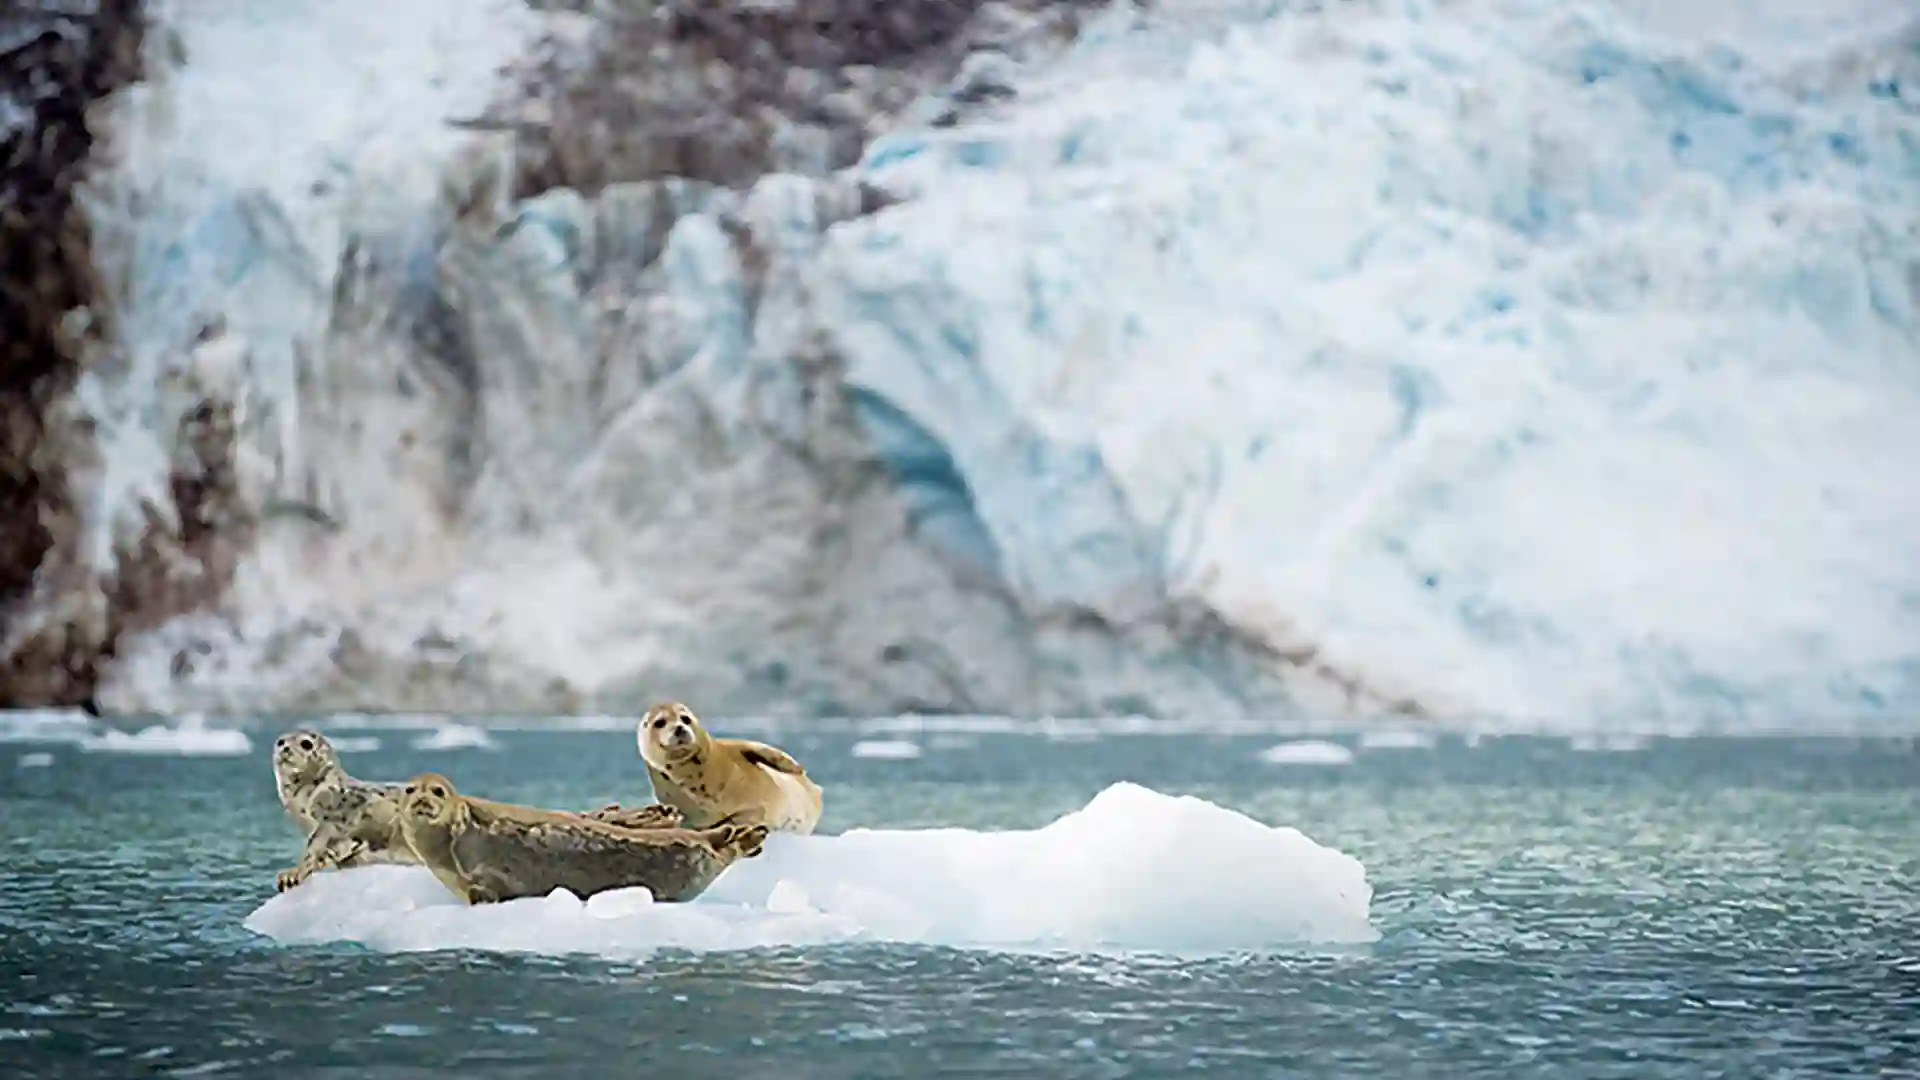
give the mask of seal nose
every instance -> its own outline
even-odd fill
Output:
[[[684,723],[677,723],[672,730],[668,741],[674,746],[689,744],[693,739],[691,728]]]

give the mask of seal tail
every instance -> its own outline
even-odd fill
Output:
[[[721,825],[706,831],[705,837],[714,850],[724,855],[730,854],[737,859],[751,858],[760,854],[769,831],[766,825]]]

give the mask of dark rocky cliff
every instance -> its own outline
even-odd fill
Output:
[[[87,123],[90,105],[140,78],[147,21],[142,0],[100,0],[91,4],[10,4],[0,16],[0,328],[0,503],[0,640],[9,648],[0,672],[0,705],[75,704],[89,700],[102,656],[111,653],[113,636],[103,622],[82,617],[35,634],[21,625],[38,576],[49,593],[64,584],[52,579],[79,536],[67,476],[72,459],[56,435],[48,413],[72,388],[87,354],[111,337],[111,314],[94,303],[97,290],[88,222],[75,205],[75,191],[86,175],[95,138]]]

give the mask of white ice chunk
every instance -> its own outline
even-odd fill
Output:
[[[83,741],[90,731],[91,721],[85,713],[76,709],[23,709],[19,710],[0,710],[0,742],[48,742],[71,743]]]
[[[1088,805],[1037,829],[985,832],[956,828],[902,830],[858,829],[839,836],[775,834],[758,858],[736,864],[701,898],[681,905],[640,902],[638,889],[603,895],[581,905],[562,895],[467,908],[421,867],[378,866],[318,874],[298,888],[272,897],[247,917],[247,928],[289,944],[349,940],[390,952],[462,948],[630,958],[662,947],[717,950],[875,940],[1008,949],[1140,950],[1182,953],[1261,950],[1310,943],[1366,943],[1377,937],[1369,922],[1371,891],[1362,864],[1287,827],[1272,827],[1198,798],[1168,796],[1131,783],[1118,783],[1099,793]]]
[[[609,920],[625,918],[650,907],[655,903],[651,890],[643,886],[612,890],[594,895],[587,900],[585,907],[587,915],[595,919]]]
[[[1364,750],[1397,749],[1432,749],[1436,743],[1435,736],[1429,732],[1406,730],[1385,729],[1364,732],[1359,739],[1360,748]]]
[[[415,739],[411,745],[417,750],[496,749],[496,744],[484,729],[468,725],[450,724],[439,728],[429,734]]]
[[[911,740],[864,740],[854,744],[850,751],[854,758],[904,760],[918,759],[922,754],[921,746]]]
[[[251,752],[252,742],[241,730],[207,728],[198,718],[190,718],[175,726],[157,724],[146,727],[134,734],[113,730],[81,740],[81,748],[90,752],[175,756],[240,756]]]
[[[378,737],[370,736],[342,736],[329,738],[336,751],[342,753],[369,753],[379,750],[382,744]]]
[[[766,906],[769,911],[778,914],[796,914],[814,911],[804,889],[790,881],[784,879],[774,885],[768,896]]]
[[[1341,765],[1351,764],[1355,757],[1353,751],[1340,744],[1322,740],[1303,740],[1276,744],[1260,754],[1261,761],[1271,764]]]

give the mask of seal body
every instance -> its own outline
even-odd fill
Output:
[[[426,772],[406,782],[401,799],[401,832],[413,855],[455,894],[472,905],[547,894],[561,887],[584,899],[611,889],[645,886],[658,901],[681,902],[698,897],[734,861],[759,855],[768,831],[764,826],[729,825],[705,829],[666,828],[646,830],[624,829],[580,815],[461,796],[443,775]]]
[[[683,825],[694,829],[723,824],[762,824],[773,830],[810,835],[817,826],[823,809],[822,791],[792,756],[770,745],[750,740],[712,737],[685,704],[669,702],[652,706],[641,719],[635,737],[658,802],[681,812]]]
[[[276,789],[283,806],[307,839],[298,863],[276,874],[276,887],[284,892],[320,870],[386,863],[417,862],[397,830],[401,784],[367,782],[350,776],[340,763],[335,749],[319,732],[302,728],[281,734],[273,744],[272,757]]]
[[[276,888],[283,892],[321,870],[380,864],[411,864],[419,862],[400,833],[399,816],[404,784],[363,781],[349,775],[339,761],[336,748],[317,731],[303,728],[283,733],[274,742],[272,754],[276,790],[283,806],[307,839],[298,863],[276,874]],[[658,804],[628,810],[611,804],[581,816],[623,829],[671,828],[680,824],[680,812]]]

